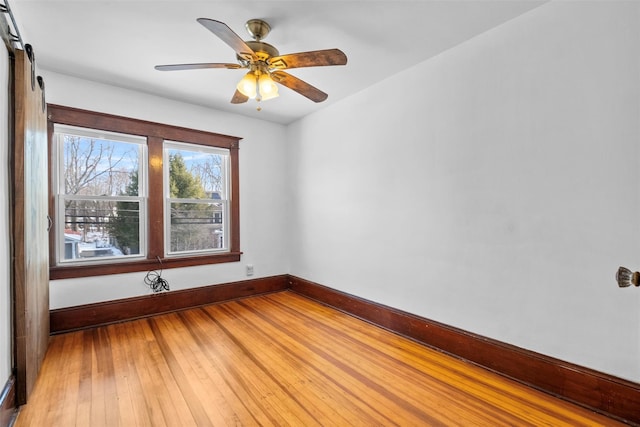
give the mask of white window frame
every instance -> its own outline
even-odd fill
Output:
[[[59,124],[55,123],[54,127],[53,140],[54,147],[53,154],[56,167],[53,181],[54,197],[54,207],[58,220],[54,230],[55,241],[54,248],[56,265],[62,266],[81,265],[96,265],[117,262],[124,262],[146,258],[147,250],[147,240],[148,218],[147,211],[148,189],[147,179],[148,175],[148,155],[147,138],[134,135]],[[136,144],[139,146],[138,156],[138,180],[139,192],[138,196],[109,196],[101,195],[81,196],[65,194],[64,171],[64,140],[63,135],[69,135]],[[65,235],[64,231],[65,223],[65,200],[97,200],[118,202],[123,201],[134,201],[139,203],[139,245],[140,253],[132,255],[107,256],[69,259],[64,259],[65,249]]]
[[[165,227],[163,239],[164,243],[164,253],[167,258],[176,258],[195,255],[200,255],[226,253],[230,252],[230,206],[231,194],[230,179],[229,175],[230,171],[230,152],[228,149],[178,141],[163,140],[163,177],[164,221]],[[219,155],[223,158],[221,174],[222,182],[221,199],[192,199],[170,198],[170,182],[169,171],[170,167],[169,156],[169,149],[183,150],[210,154]],[[213,202],[223,204],[222,213],[222,232],[223,246],[220,248],[215,248],[203,250],[179,251],[171,251],[171,203],[190,203],[209,204]]]

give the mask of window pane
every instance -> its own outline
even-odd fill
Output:
[[[138,166],[140,162],[140,144],[68,134],[61,134],[63,145],[63,157],[64,179],[62,191],[68,195],[101,196],[131,195],[136,196],[141,194],[138,183]]]
[[[121,200],[117,201],[84,199],[82,200],[66,200],[64,211],[65,216],[64,231],[64,248],[61,259],[65,261],[74,260],[83,260],[101,257],[122,257],[130,255],[137,255],[141,254],[140,241],[140,201]]]
[[[192,199],[226,199],[224,192],[224,168],[225,156],[205,149],[201,151],[173,148],[168,148],[168,153],[170,169],[169,173],[170,185],[169,190],[171,198]]]
[[[177,252],[200,251],[224,248],[223,233],[223,216],[224,208],[223,203],[180,203],[172,202],[170,206],[171,217],[170,220],[170,252],[174,253]]]

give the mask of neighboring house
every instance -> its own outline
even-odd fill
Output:
[[[82,235],[78,233],[65,233],[65,259],[75,259],[80,257],[78,247],[79,244],[82,240]]]

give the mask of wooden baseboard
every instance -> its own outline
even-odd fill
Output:
[[[532,387],[628,423],[640,424],[640,384],[632,382],[484,337],[351,295],[293,276],[289,276],[289,284],[290,290],[364,320],[452,355],[469,361]]]
[[[50,310],[50,334],[55,334],[78,330],[165,313],[256,295],[285,290],[288,286],[288,275],[281,275],[229,283],[154,294],[66,308]]]
[[[15,377],[11,376],[5,384],[0,395],[0,427],[6,427],[11,425],[15,416],[16,410],[15,395],[16,397],[15,382]]]

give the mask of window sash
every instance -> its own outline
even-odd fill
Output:
[[[54,187],[56,190],[56,195],[61,195],[66,194],[64,175],[65,166],[64,161],[64,136],[74,136],[99,140],[106,140],[131,144],[136,144],[138,147],[138,195],[145,197],[148,193],[147,179],[148,175],[147,169],[148,159],[147,137],[106,131],[102,131],[86,128],[66,125],[54,124],[53,142],[55,147],[54,151],[55,163],[56,167]]]
[[[53,133],[55,171],[52,188],[56,190],[54,197],[54,207],[57,219],[54,231],[54,253],[56,265],[96,265],[145,258],[147,253],[147,159],[147,138],[139,136],[72,126],[55,124]],[[131,144],[137,152],[138,196],[114,195],[88,195],[66,194],[65,181],[65,136],[69,136]],[[66,207],[68,202],[106,203],[129,202],[138,203],[138,253],[132,254],[93,256],[81,257],[75,248],[72,252],[76,257],[68,259],[67,254],[66,230],[67,220]]]
[[[142,197],[125,196],[121,197],[110,197],[106,196],[98,197],[71,196],[59,195],[56,204],[57,208],[56,217],[60,219],[55,231],[57,247],[56,254],[56,260],[59,265],[86,264],[94,264],[118,261],[128,261],[139,258],[144,258],[147,252],[146,243],[146,199]],[[102,203],[132,202],[138,204],[138,253],[130,254],[124,253],[120,255],[104,255],[82,256],[78,249],[72,250],[77,256],[71,258],[67,258],[67,246],[70,242],[65,241],[67,237],[66,226],[69,222],[65,219],[69,216],[66,211],[67,202],[73,202]],[[96,220],[95,227],[101,226],[106,229],[109,225],[109,221],[101,222]],[[88,225],[84,222],[82,235],[85,237],[88,233],[87,229]],[[86,217],[107,218],[107,216],[90,215],[83,215]],[[81,241],[78,241],[79,246],[85,243]]]
[[[200,254],[228,252],[228,216],[228,203],[222,200],[182,199],[168,199],[168,208],[166,225],[165,252],[168,257]],[[174,214],[175,205],[182,205],[181,207],[191,206],[197,210],[198,206],[204,208],[196,215],[211,214],[205,217],[199,216],[184,216],[176,218]],[[200,239],[191,243],[190,248],[185,248],[186,244],[178,245],[176,234],[180,232],[189,235],[194,240]],[[214,205],[210,212],[205,212],[210,205]],[[184,249],[173,249],[181,245]],[[187,212],[193,209],[186,209]]]
[[[164,255],[170,258],[193,255],[203,255],[230,252],[230,199],[229,172],[230,154],[228,149],[165,140],[163,146],[164,222],[165,226],[164,235]],[[219,194],[219,198],[194,199],[190,198],[175,198],[170,196],[170,154],[172,150],[186,151],[189,152],[221,156],[220,173],[221,182]],[[190,249],[176,250],[172,247],[176,241],[174,235],[175,223],[171,207],[176,204],[211,205],[219,204],[222,219],[221,228],[217,234],[221,240],[221,247],[215,247]],[[182,231],[189,233],[188,229]]]

